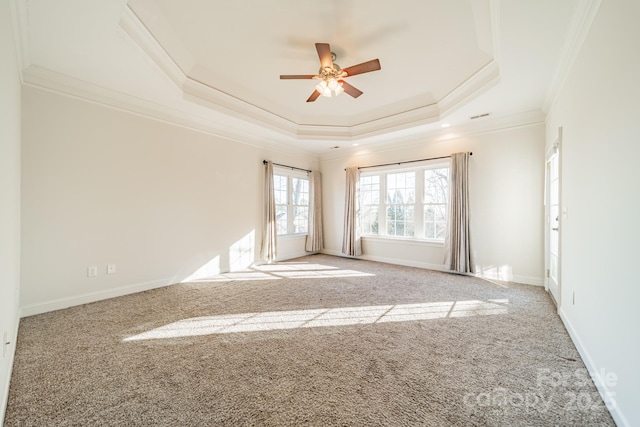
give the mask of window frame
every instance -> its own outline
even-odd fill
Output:
[[[447,218],[449,206],[450,194],[450,183],[451,179],[450,170],[450,166],[438,166],[436,167],[423,168],[422,185],[423,185],[422,194],[422,208],[423,210],[422,215],[423,235],[426,240],[444,242],[447,232]],[[447,169],[446,190],[444,202],[436,202],[432,201],[428,202],[426,199],[426,171],[440,170],[441,169]],[[441,239],[432,237],[426,237],[426,228],[427,218],[426,211],[429,206],[433,207],[435,212],[437,212],[440,206],[444,214],[443,221],[438,221],[436,216],[434,216],[433,226],[434,228],[434,234],[437,234],[438,224],[443,222],[444,224],[443,236]]]
[[[418,216],[416,210],[420,204],[418,201],[419,197],[418,192],[421,187],[418,181],[421,174],[418,169],[413,168],[400,171],[388,171],[384,173],[384,189],[384,193],[380,192],[382,197],[384,194],[384,227],[379,227],[379,230],[384,230],[386,237],[411,239],[416,238],[416,235],[420,236],[420,230],[416,228],[416,220]],[[405,193],[410,193],[413,189],[413,204],[408,199],[402,203],[393,203],[389,202],[390,197],[389,190],[390,192],[389,178],[393,175],[400,175],[404,175],[403,180],[405,183],[402,187],[396,184],[394,198],[398,192]],[[390,211],[402,214],[403,219],[399,220],[396,218],[392,219],[393,226],[391,226],[389,218]],[[402,224],[403,235],[393,234],[389,234],[389,230],[392,228],[397,232],[400,224]],[[406,186],[407,175],[411,175],[414,182],[413,188]],[[406,231],[410,224],[413,231],[412,235],[406,235]],[[408,219],[404,217],[409,211],[413,211],[412,218]]]
[[[379,191],[377,209],[378,214],[377,223],[377,234],[369,234],[370,228],[361,232],[363,239],[401,240],[443,245],[445,239],[429,238],[425,237],[425,210],[429,204],[425,202],[425,170],[446,168],[449,172],[446,195],[445,212],[448,208],[450,197],[450,173],[451,167],[450,160],[439,159],[435,161],[427,161],[423,163],[408,165],[404,167],[400,165],[387,166],[365,171],[361,171],[359,185],[362,179],[374,176],[379,176]],[[394,205],[387,203],[387,175],[407,172],[415,172],[415,194],[413,208],[413,222],[414,236],[396,236],[387,234],[387,208]],[[362,215],[368,206],[377,206],[373,204],[363,204],[362,196],[359,195],[359,206],[360,214],[358,218],[359,222],[363,221]]]
[[[286,206],[287,220],[287,233],[277,233],[277,237],[296,236],[306,236],[308,233],[309,197],[310,184],[309,177],[307,172],[300,171],[274,166],[273,176],[274,174],[274,188],[276,176],[286,177],[287,181],[287,187],[286,191],[287,195],[287,201],[286,205],[282,204],[276,204],[276,213],[278,210],[277,206]],[[294,205],[294,188],[293,183],[294,179],[300,179],[306,181],[307,196],[306,205]],[[295,218],[296,208],[306,207],[307,213],[307,219],[306,230],[302,232],[295,232],[296,228],[295,223]]]

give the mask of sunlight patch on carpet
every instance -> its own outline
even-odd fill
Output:
[[[333,266],[311,263],[300,263],[293,262],[289,263],[285,263],[258,265],[245,269],[228,273],[205,275],[198,269],[199,275],[192,275],[181,283],[198,282],[223,282],[257,280],[279,280],[284,278],[291,279],[311,279],[334,278],[357,277],[368,277],[375,276],[375,274],[355,270],[343,269]]]
[[[277,272],[284,271],[297,271],[320,270],[337,270],[340,268],[338,267],[313,263],[289,262],[280,262],[276,264],[271,264],[257,265],[252,268],[261,271]]]
[[[505,299],[481,301],[477,300],[370,306],[331,308],[255,313],[246,313],[190,318],[171,323],[124,339],[124,342],[157,339],[165,339],[220,334],[266,331],[316,327],[324,327],[424,320],[474,316],[507,314],[509,301]]]

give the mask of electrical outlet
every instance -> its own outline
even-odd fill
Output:
[[[107,274],[112,274],[116,273],[116,265],[114,264],[110,264],[108,265],[107,266]]]
[[[97,266],[89,266],[87,269],[87,277],[96,277],[98,274],[98,270]]]

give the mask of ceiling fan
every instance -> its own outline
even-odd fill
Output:
[[[313,102],[321,95],[329,97],[338,95],[344,91],[355,98],[359,97],[363,92],[346,82],[345,78],[355,75],[380,70],[381,68],[379,59],[372,60],[342,69],[339,65],[334,62],[336,55],[332,52],[328,43],[315,43],[321,65],[317,75],[280,75],[280,79],[317,79],[321,81],[316,87],[316,89],[307,100],[307,102]]]

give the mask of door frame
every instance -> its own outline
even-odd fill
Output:
[[[561,269],[562,225],[564,214],[562,203],[562,155],[561,151],[562,145],[562,127],[559,126],[556,139],[547,151],[545,155],[545,195],[544,199],[545,221],[545,235],[544,239],[545,257],[545,268],[544,281],[545,289],[551,296],[559,313],[561,304],[562,287],[561,282]],[[551,246],[550,236],[552,224],[550,209],[550,187],[551,183],[550,176],[550,159],[557,154],[558,180],[558,242],[557,255],[558,259],[557,272],[557,295],[553,295],[550,290],[549,284],[551,267],[550,262],[550,244]]]

